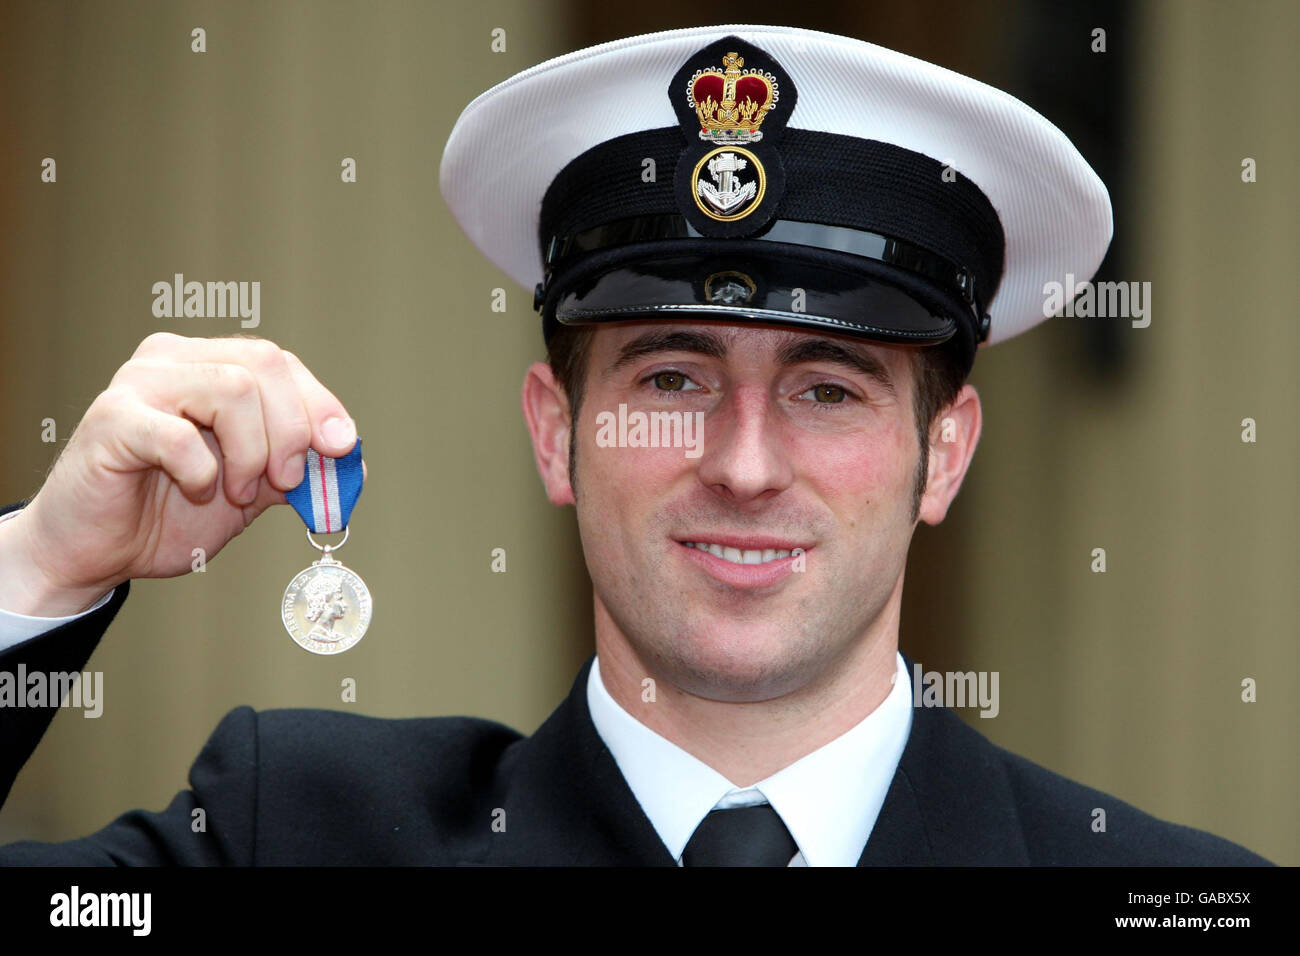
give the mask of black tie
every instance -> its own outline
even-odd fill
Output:
[[[697,827],[685,848],[682,859],[685,866],[787,866],[799,849],[782,820],[769,803],[754,806],[711,811]]]

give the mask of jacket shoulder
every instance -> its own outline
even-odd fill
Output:
[[[1198,829],[1161,820],[1117,798],[1074,781],[987,741],[981,736],[1003,768],[1015,796],[1016,808],[1032,865],[1183,866],[1268,866],[1270,861],[1234,843]]]
[[[504,724],[487,719],[464,716],[405,718],[383,718],[327,709],[294,708],[253,711],[249,708],[237,708],[250,712],[256,720],[260,746],[271,748],[258,756],[296,760],[309,748],[314,757],[347,764],[373,756],[395,757],[394,751],[406,752],[408,760],[419,759],[455,760],[486,748],[501,747],[522,739],[522,734]],[[388,753],[375,755],[376,749]],[[291,744],[281,751],[281,744]]]
[[[241,707],[253,724],[257,772],[258,864],[286,861],[357,864],[421,864],[455,861],[490,832],[493,796],[503,788],[502,776],[511,746],[524,739],[518,731],[495,721],[465,716],[391,719],[317,709],[285,709],[257,711]]]

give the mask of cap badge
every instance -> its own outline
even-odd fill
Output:
[[[695,204],[707,216],[719,222],[727,222],[742,219],[761,203],[766,191],[766,173],[760,160],[749,149],[720,147],[709,152],[698,161],[692,175]]]
[[[686,92],[687,101],[698,117],[700,126],[699,138],[716,144],[755,142],[762,139],[761,125],[767,113],[777,104],[779,85],[775,75],[756,69],[742,70],[745,60],[739,53],[731,51],[722,58],[723,70],[714,67],[697,71],[690,79]]]
[[[785,188],[785,173],[777,142],[798,97],[792,79],[768,53],[736,36],[726,36],[697,51],[684,62],[670,84],[669,92],[685,141],[674,176],[678,208],[698,233],[710,237],[742,237],[756,233],[772,218]]]

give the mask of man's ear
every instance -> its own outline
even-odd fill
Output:
[[[930,445],[927,481],[918,515],[919,520],[935,526],[944,519],[951,503],[957,494],[971,461],[981,433],[982,423],[982,411],[978,394],[972,385],[965,384],[950,406],[939,415],[931,425],[929,436]]]
[[[533,446],[536,463],[550,501],[556,505],[575,504],[569,472],[569,441],[571,423],[568,399],[563,389],[556,380],[549,364],[535,361],[529,368],[524,379],[522,391],[522,408]]]

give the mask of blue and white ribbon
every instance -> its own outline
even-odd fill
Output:
[[[285,495],[312,533],[343,532],[362,490],[363,474],[361,443],[359,438],[352,451],[345,456],[337,459],[323,456],[313,449],[308,449],[303,482]]]

